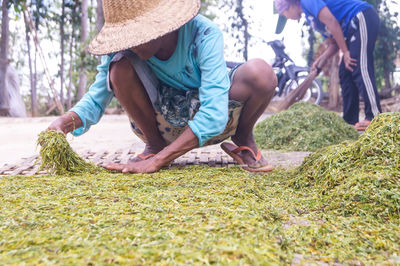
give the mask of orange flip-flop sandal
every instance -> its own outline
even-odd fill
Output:
[[[220,145],[223,150],[231,157],[245,170],[252,172],[268,172],[273,170],[274,168],[270,165],[265,165],[257,167],[248,165],[244,162],[242,158],[239,154],[242,151],[246,150],[250,152],[256,161],[256,164],[261,158],[261,151],[257,149],[257,154],[255,154],[253,150],[247,146],[239,146],[239,147],[231,143],[230,143],[225,142]]]
[[[151,153],[146,155],[140,154],[139,154],[135,157],[133,159],[129,160],[130,163],[142,161],[150,158],[155,156],[157,154]]]
[[[354,126],[357,131],[365,131],[371,123],[371,121],[367,120],[362,120],[364,121],[357,122]]]

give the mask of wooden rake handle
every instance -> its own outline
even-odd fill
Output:
[[[307,90],[311,87],[314,80],[319,74],[326,63],[326,59],[322,59],[319,63],[315,70],[311,71],[308,76],[296,89],[291,91],[280,103],[277,108],[278,111],[280,111],[288,109],[292,104],[296,102],[297,99],[302,99],[304,96]]]

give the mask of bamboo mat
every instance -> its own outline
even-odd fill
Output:
[[[174,160],[169,167],[180,167],[192,165],[207,165],[211,167],[232,167],[237,163],[217,146],[209,146],[201,148],[195,149]],[[135,145],[125,149],[120,149],[112,152],[105,150],[96,151],[88,150],[78,153],[82,158],[98,165],[109,162],[126,163],[143,151],[143,147]],[[30,157],[21,159],[20,162],[13,164],[7,164],[2,167],[0,165],[0,176],[33,175],[48,174],[44,171],[39,171],[38,154]],[[268,150],[262,153],[270,164],[277,168],[290,168],[300,165],[309,152],[284,152]]]
[[[217,151],[208,149],[197,149],[189,152],[173,161],[170,167],[175,167],[191,165],[206,165],[214,167],[226,167],[233,166],[235,163],[232,158],[227,155],[222,151]],[[105,150],[95,152],[88,150],[79,154],[82,158],[95,164],[100,165],[107,162],[126,163],[133,158],[142,152],[142,148],[140,151],[130,148],[125,149],[121,149],[114,152],[109,152]],[[0,175],[14,176],[17,175],[25,175],[46,174],[46,171],[39,171],[39,164],[37,161],[38,155],[27,158],[24,158],[19,162],[15,164],[7,164],[0,168]]]

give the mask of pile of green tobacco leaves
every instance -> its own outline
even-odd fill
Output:
[[[315,151],[320,148],[340,143],[347,140],[356,140],[359,135],[355,129],[334,112],[328,111],[321,107],[310,103],[302,102],[298,102],[293,105],[287,110],[274,115],[257,124],[254,131],[255,140],[260,148],[289,151]]]
[[[356,142],[346,142],[325,148],[307,157],[303,163],[294,173],[293,186],[297,188],[302,188],[310,186],[317,190],[322,197],[321,201],[325,204],[325,208],[335,210],[343,215],[355,214],[360,215],[371,215],[376,218],[386,220],[391,218],[400,219],[400,113],[384,113],[375,118],[364,134]]]
[[[70,173],[96,173],[104,170],[103,169],[91,163],[86,162],[75,153],[69,144],[64,134],[60,132],[56,131],[48,130],[40,133],[38,137],[37,143],[41,146],[39,156],[41,163],[40,169],[49,171],[49,173],[59,175]]]

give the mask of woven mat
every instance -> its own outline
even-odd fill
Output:
[[[191,165],[207,165],[213,167],[233,167],[236,163],[232,158],[216,146],[209,146],[206,147],[195,149],[187,153],[173,161],[170,167],[179,167]],[[114,152],[110,152],[105,150],[96,152],[89,150],[79,153],[82,158],[95,164],[100,165],[107,162],[126,163],[132,158],[133,158],[142,152],[144,149],[137,146],[133,146],[126,149],[121,149]],[[301,164],[308,152],[291,152],[267,151],[263,151],[263,154],[269,163],[275,167],[290,168]],[[21,159],[21,161],[15,164],[7,164],[0,168],[0,175],[12,176],[23,175],[48,174],[44,171],[38,171],[39,167],[39,163],[37,163],[37,155],[31,157]]]
[[[191,151],[173,161],[170,167],[184,166],[189,165],[197,165],[202,164],[217,167],[227,167],[232,166],[236,163],[227,155],[221,151],[214,151],[197,149],[192,151]],[[99,165],[107,162],[126,163],[137,155],[143,150],[137,151],[130,149],[125,149],[110,153],[107,151],[94,152],[89,150],[79,154],[84,159]],[[0,175],[6,175],[10,176],[21,175],[25,175],[46,174],[46,171],[38,171],[39,165],[37,162],[37,155],[31,157],[22,159],[19,163],[13,164],[7,164],[0,168]]]

